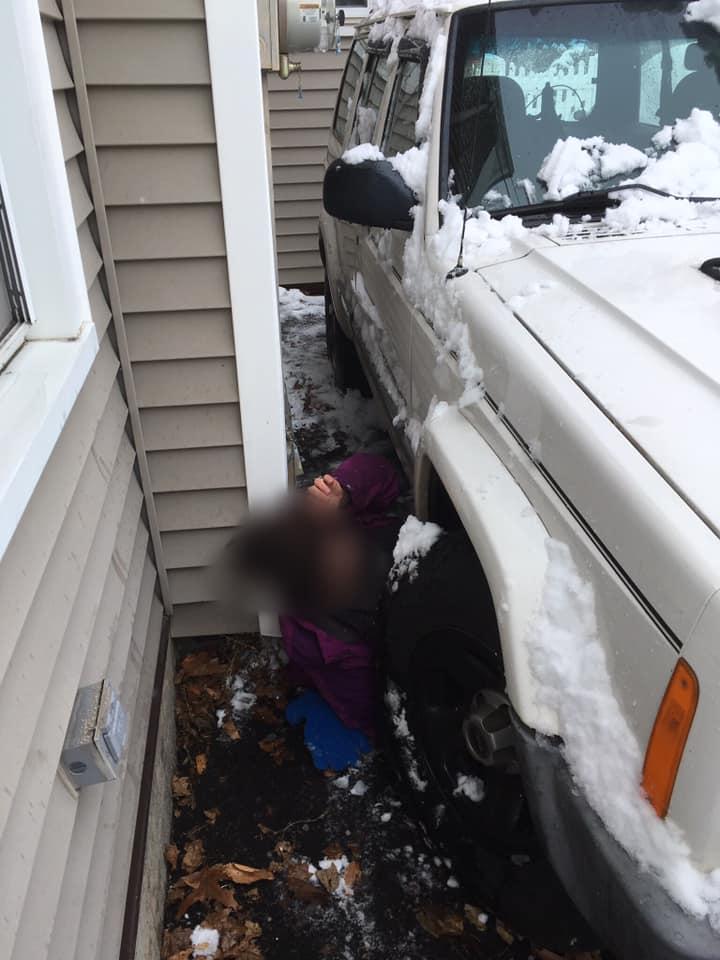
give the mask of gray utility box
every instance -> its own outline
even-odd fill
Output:
[[[127,739],[127,715],[115,692],[107,680],[101,680],[94,684],[83,687],[77,693],[60,761],[71,782],[78,788],[116,779]]]

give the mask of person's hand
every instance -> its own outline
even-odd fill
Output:
[[[314,480],[313,485],[308,488],[308,494],[312,501],[327,508],[338,509],[343,506],[346,500],[346,493],[340,482],[329,473]]]

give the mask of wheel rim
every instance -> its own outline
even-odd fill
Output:
[[[415,738],[420,761],[432,786],[435,800],[446,808],[444,832],[459,839],[507,854],[532,854],[535,848],[533,831],[516,766],[512,762],[507,731],[499,724],[498,713],[508,705],[502,693],[503,682],[498,663],[478,649],[478,640],[457,631],[449,630],[427,636],[418,646],[412,670],[412,693],[409,718]],[[490,762],[485,748],[488,732],[502,755],[502,765]],[[483,796],[479,802],[468,794],[474,794],[477,780],[483,781]],[[473,778],[459,791],[460,776]]]

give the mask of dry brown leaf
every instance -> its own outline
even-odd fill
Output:
[[[188,946],[190,941],[190,931],[185,928],[178,928],[170,930],[165,930],[163,934],[162,956],[164,960],[187,960],[192,954],[192,947]]]
[[[208,810],[204,810],[204,815],[209,822],[209,823],[214,824],[217,819],[220,815],[220,811],[219,808],[213,808]]]
[[[260,881],[273,880],[274,876],[269,870],[251,867],[237,863],[229,863],[224,865],[224,877],[239,885],[244,885],[253,884]]]
[[[346,868],[343,874],[343,877],[346,887],[353,889],[360,880],[362,876],[362,870],[358,861],[352,861]]]
[[[464,904],[464,915],[466,920],[479,931],[484,932],[487,928],[487,921],[481,920],[481,917],[487,917],[486,913],[475,906],[470,904]]]
[[[209,651],[200,651],[186,656],[181,660],[177,677],[177,682],[179,682],[185,677],[202,677],[225,674],[228,670],[227,665],[219,662],[215,656]]]
[[[331,860],[340,859],[344,856],[344,851],[340,844],[334,842],[329,844],[324,848],[323,853],[324,857]]]
[[[443,936],[458,936],[462,934],[464,929],[463,918],[449,908],[439,905],[430,904],[421,908],[416,914],[418,921],[425,931],[435,938],[439,938]]]
[[[179,854],[179,849],[175,843],[166,845],[164,853],[166,861],[171,870],[175,870],[177,865]]]
[[[287,755],[286,746],[284,739],[273,734],[266,737],[258,743],[261,750],[271,756],[276,765],[282,765]]]
[[[192,796],[192,787],[188,776],[184,776],[174,775],[172,779],[172,794],[176,799],[189,797]]]
[[[325,903],[328,898],[327,891],[319,885],[311,882],[307,863],[292,863],[287,866],[286,875],[286,884],[291,894],[298,899],[308,904],[316,904]]]
[[[499,920],[497,920],[495,925],[497,934],[506,944],[510,945],[514,943],[515,937]]]
[[[190,891],[178,906],[177,917],[183,916],[194,903],[218,902],[230,909],[238,909],[238,904],[233,891],[220,885],[220,881],[226,879],[224,874],[225,864],[218,864],[201,870],[181,878],[181,882],[190,887]]]
[[[204,845],[202,839],[195,839],[186,846],[182,861],[182,869],[188,872],[193,872],[199,869],[205,858],[205,854]]]
[[[207,756],[205,753],[201,753],[195,756],[195,768],[198,775],[200,776],[204,774],[207,768]]]
[[[332,895],[337,890],[340,880],[340,875],[334,862],[327,868],[317,870],[315,875],[319,883]]]
[[[253,712],[254,718],[272,726],[279,726],[282,721],[282,715],[275,710],[272,706],[265,704],[260,704],[254,707]]]
[[[222,727],[223,731],[231,740],[235,741],[239,740],[241,736],[235,723],[232,718],[228,718],[223,723]]]

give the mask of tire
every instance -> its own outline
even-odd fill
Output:
[[[536,942],[561,952],[581,942],[590,945],[595,939],[565,893],[539,847],[506,730],[512,738],[499,637],[492,598],[477,555],[463,530],[445,533],[419,565],[418,576],[411,582],[405,577],[389,600],[386,619],[387,744],[431,837],[451,856],[458,875],[481,903]],[[480,802],[458,790],[460,776],[471,777],[469,792],[481,779],[483,792]],[[482,749],[485,739],[476,737],[478,716],[498,749]]]
[[[325,307],[326,339],[327,353],[332,367],[335,386],[343,393],[350,389],[358,389],[364,397],[371,397],[371,392],[352,341],[345,335],[338,322],[333,303],[328,281],[326,275],[324,287]]]

